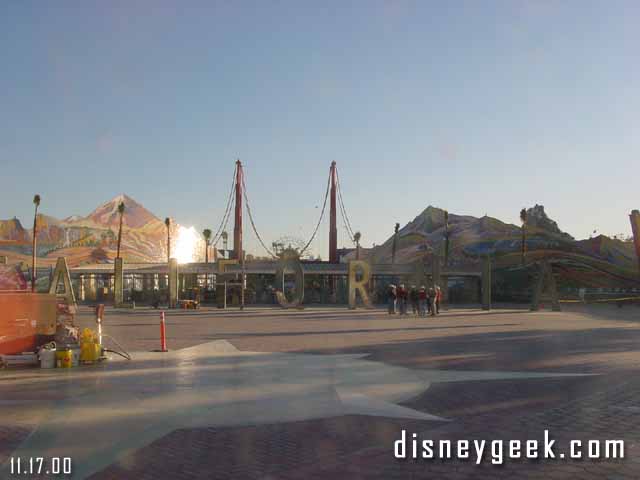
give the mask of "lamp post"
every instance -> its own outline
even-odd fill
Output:
[[[122,237],[123,216],[126,208],[124,202],[120,202],[118,205],[117,209],[119,216],[119,225],[117,243],[117,251],[116,258],[120,258],[121,241]]]
[[[169,262],[171,257],[170,240],[170,235],[171,219],[168,217],[165,218],[165,223],[167,231],[167,262]]]
[[[36,194],[33,199],[33,202],[35,206],[34,214],[33,229],[32,252],[32,267],[31,284],[31,288],[32,292],[35,292],[36,281],[37,277],[36,270],[36,265],[37,227],[37,220],[38,208],[40,204],[41,198],[39,194]]]
[[[212,231],[209,229],[203,229],[203,235],[205,242],[205,264],[209,264],[209,248],[211,239]],[[208,279],[209,275],[208,271],[208,267],[205,267],[205,293],[208,289]]]

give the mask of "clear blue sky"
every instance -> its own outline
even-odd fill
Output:
[[[236,157],[245,163],[248,187],[259,229],[269,243],[283,234],[308,237],[315,223],[331,160],[337,160],[353,227],[362,231],[364,245],[385,241],[397,220],[404,225],[431,203],[458,214],[491,215],[516,224],[520,207],[541,203],[565,231],[582,238],[595,229],[606,234],[629,233],[628,211],[640,207],[638,166],[640,155],[640,2],[559,2],[506,0],[501,2],[371,1],[341,2],[162,2],[156,1],[0,2],[0,218],[20,217],[28,225],[35,191],[43,195],[42,211],[55,217],[89,213],[95,206],[124,191],[160,217],[173,216],[182,225],[215,228],[220,221]],[[327,233],[324,225],[317,246],[326,258]],[[259,252],[252,233],[246,233],[250,251]],[[339,245],[347,244],[341,226]]]

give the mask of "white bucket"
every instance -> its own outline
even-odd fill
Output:
[[[80,364],[80,349],[78,348],[73,348],[72,350],[71,348],[72,356],[72,366],[77,368]]]
[[[39,351],[40,367],[44,369],[48,369],[55,368],[56,364],[56,349],[44,349],[44,348]]]

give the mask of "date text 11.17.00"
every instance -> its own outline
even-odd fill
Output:
[[[10,457],[10,474],[15,475],[29,474],[32,475],[48,475],[71,474],[72,470],[72,462],[70,457],[23,457]]]

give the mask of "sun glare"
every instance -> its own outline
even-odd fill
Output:
[[[175,248],[175,257],[178,261],[178,263],[190,263],[195,261],[196,248],[200,240],[199,236],[194,227],[187,228],[180,225]]]

